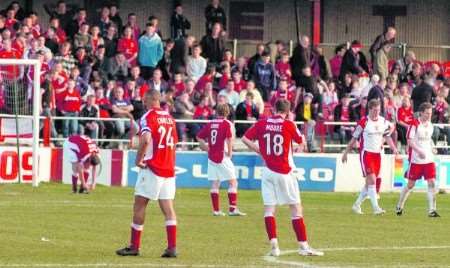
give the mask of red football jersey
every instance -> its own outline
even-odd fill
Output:
[[[79,90],[74,89],[71,94],[67,89],[64,94],[62,98],[62,111],[67,112],[79,112],[81,108],[81,97],[78,91]]]
[[[197,136],[202,139],[207,140],[209,149],[208,154],[208,158],[212,161],[216,163],[221,163],[224,157],[224,153],[226,152],[225,143],[226,139],[229,139],[233,137],[233,129],[232,124],[229,120],[222,118],[217,119],[213,120],[205,125],[198,134]]]
[[[148,149],[145,153],[144,160],[147,166],[158,176],[167,178],[171,178],[175,176],[175,158],[176,144],[178,141],[175,122],[171,115],[166,111],[159,109],[151,109],[140,118],[140,135],[146,132],[150,132],[151,136],[151,143]]]
[[[293,160],[292,141],[294,141],[299,144],[303,143],[304,138],[293,122],[285,119],[278,115],[274,115],[266,119],[260,120],[245,133],[245,137],[251,140],[257,140],[258,142],[261,155],[265,162],[267,167],[271,170],[278,173],[287,174],[291,171],[294,166]]]
[[[88,137],[83,135],[74,135],[67,138],[70,143],[70,149],[75,152],[76,155],[80,163],[81,162],[85,162],[92,154],[92,153],[96,153],[100,152],[95,142]]]

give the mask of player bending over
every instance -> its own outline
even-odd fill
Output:
[[[63,150],[64,160],[68,160],[72,166],[72,192],[77,194],[77,189],[78,179],[80,182],[80,188],[78,192],[87,194],[89,193],[88,189],[89,189],[88,185],[89,169],[91,169],[92,180],[91,189],[95,189],[95,184],[96,168],[100,163],[100,159],[98,155],[99,150],[95,142],[88,137],[83,135],[73,135],[68,137],[65,141],[63,145]]]
[[[228,181],[229,186],[228,190],[229,210],[228,214],[231,216],[245,216],[246,214],[240,211],[237,207],[237,194],[238,184],[235,175],[235,169],[231,160],[232,154],[232,148],[234,132],[234,128],[231,122],[226,119],[230,112],[228,104],[218,104],[216,110],[218,118],[213,120],[204,126],[198,134],[197,138],[200,143],[200,146],[204,151],[208,152],[208,180],[212,181],[210,193],[214,216],[224,216],[225,214],[220,210],[219,201],[219,192],[221,181]]]
[[[380,215],[386,212],[379,206],[377,198],[376,186],[375,186],[377,177],[379,176],[381,164],[381,153],[385,139],[395,155],[399,154],[390,136],[395,127],[392,124],[380,115],[380,103],[376,98],[368,102],[368,115],[359,121],[354,132],[351,140],[343,154],[342,159],[343,164],[347,161],[347,155],[357,141],[358,139],[360,142],[360,158],[363,175],[365,178],[365,184],[352,208],[353,211],[358,214],[363,214],[361,207],[362,202],[368,197],[369,197],[375,215]]]
[[[278,245],[275,215],[275,210],[277,205],[289,204],[291,212],[292,226],[296,235],[299,246],[299,254],[307,256],[322,256],[323,252],[318,251],[310,247],[307,241],[306,227],[305,227],[299,191],[298,181],[292,172],[295,168],[293,160],[293,149],[291,145],[293,140],[299,144],[303,143],[304,139],[293,122],[285,119],[290,110],[290,104],[288,100],[280,99],[275,104],[276,114],[268,118],[259,121],[246,132],[242,140],[251,150],[262,156],[266,166],[262,171],[261,190],[265,212],[264,216],[266,229],[271,246],[271,256],[280,256],[280,250]],[[258,142],[259,146],[254,142]]]
[[[154,89],[145,93],[145,104],[148,111],[140,118],[140,135],[139,146],[136,158],[136,164],[140,169],[135,188],[135,196],[133,220],[131,226],[131,238],[129,246],[116,251],[116,254],[123,256],[135,256],[139,255],[140,246],[145,217],[145,211],[149,200],[158,201],[162,212],[165,217],[166,232],[168,245],[161,257],[176,257],[176,216],[173,205],[176,190],[175,179],[175,146],[178,141],[176,130],[175,121],[169,113],[160,109],[160,100],[161,96],[159,92]]]
[[[432,138],[434,128],[431,122],[432,110],[432,105],[429,103],[424,103],[419,106],[419,118],[414,120],[408,129],[407,135],[409,150],[409,166],[408,170],[405,174],[405,178],[408,179],[408,184],[402,189],[396,209],[396,214],[400,217],[403,213],[405,203],[410,193],[414,187],[416,181],[424,177],[428,184],[428,193],[427,193],[429,209],[428,213],[429,217],[440,217],[436,210],[436,190],[435,185],[436,171],[435,164],[433,160],[433,154],[437,152],[433,148],[434,144]]]

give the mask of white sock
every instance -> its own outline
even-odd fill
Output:
[[[355,205],[360,206],[366,198],[367,196],[367,190],[366,186],[362,186],[364,187],[362,188],[360,193],[356,201],[355,200]]]
[[[277,238],[272,238],[270,241],[271,246],[274,247],[278,247],[278,242]]]
[[[369,185],[368,188],[367,192],[372,205],[372,208],[375,210],[379,208],[377,197],[376,189],[375,185]]]
[[[309,245],[307,241],[303,241],[299,242],[299,245],[300,249],[308,249],[309,247]]]
[[[430,212],[436,210],[436,193],[435,188],[430,188],[429,186],[428,190],[427,195],[429,207],[429,210]]]
[[[397,206],[398,207],[402,209],[403,209],[406,201],[408,197],[412,190],[407,187],[409,186],[405,186],[402,190],[400,194],[400,197]]]

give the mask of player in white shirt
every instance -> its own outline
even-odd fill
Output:
[[[386,213],[378,204],[375,182],[378,176],[379,176],[381,164],[381,152],[383,149],[385,139],[394,154],[398,154],[398,152],[390,136],[390,135],[395,128],[392,124],[380,115],[380,102],[376,98],[368,102],[368,115],[359,121],[355,130],[353,136],[342,157],[342,161],[344,164],[347,160],[347,154],[353,147],[358,140],[360,143],[360,158],[363,175],[365,178],[365,184],[352,208],[353,211],[358,214],[363,214],[361,207],[362,202],[368,197],[370,199],[374,214],[378,215]]]
[[[405,203],[410,193],[414,187],[416,181],[424,177],[428,184],[428,191],[427,195],[428,199],[429,209],[428,213],[429,217],[440,217],[436,210],[436,190],[435,186],[436,170],[435,164],[433,159],[436,152],[432,138],[434,126],[431,122],[432,110],[432,105],[429,103],[424,103],[419,106],[419,118],[414,120],[414,122],[409,126],[407,135],[409,150],[408,154],[409,158],[409,166],[408,170],[405,174],[405,177],[408,181],[407,185],[402,189],[396,209],[396,214],[400,217],[403,213]]]

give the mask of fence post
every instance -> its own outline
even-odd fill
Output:
[[[289,40],[289,56],[291,57],[293,53],[293,40]]]
[[[407,43],[401,43],[401,49],[402,57],[404,58],[406,55],[407,47]]]
[[[233,39],[233,55],[234,59],[237,59],[237,39]]]
[[[43,144],[45,147],[49,147],[50,143],[51,129],[51,120],[49,116],[48,116],[44,119],[43,134]]]

